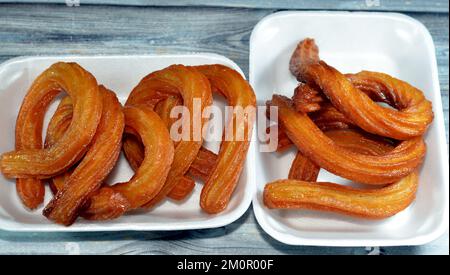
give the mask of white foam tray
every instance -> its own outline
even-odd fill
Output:
[[[297,82],[288,69],[289,59],[298,42],[307,37],[314,38],[320,49],[320,58],[343,72],[357,72],[364,69],[385,72],[408,82],[424,91],[427,98],[433,102],[435,118],[425,138],[428,148],[425,161],[420,173],[420,185],[415,202],[406,210],[391,218],[381,221],[370,221],[333,214],[314,211],[270,210],[263,205],[262,192],[266,183],[278,179],[286,178],[295,153],[295,149],[286,154],[266,153],[258,154],[256,160],[257,173],[256,177],[257,191],[253,199],[253,208],[257,219],[262,228],[274,238],[286,244],[299,245],[340,246],[384,246],[424,244],[437,238],[448,228],[448,183],[448,155],[435,52],[432,39],[426,28],[419,22],[405,15],[386,13],[315,12],[279,12],[262,19],[253,30],[250,41],[250,80],[260,103],[270,99],[273,93],[291,95]],[[348,181],[321,170],[319,180],[347,184]]]
[[[99,222],[94,222],[78,219],[76,223],[69,227],[53,224],[41,215],[42,207],[34,211],[28,211],[21,204],[15,190],[15,182],[0,175],[0,229],[14,231],[109,231],[132,230],[178,230],[210,228],[224,226],[238,219],[249,208],[254,190],[255,174],[253,161],[255,149],[252,143],[243,172],[228,208],[222,213],[215,215],[209,215],[200,210],[199,197],[203,184],[198,183],[193,193],[187,200],[180,204],[168,200],[153,211],[144,213],[127,214],[116,220]],[[0,65],[0,153],[14,149],[14,137],[15,121],[21,102],[32,82],[40,73],[52,64],[58,61],[73,61],[78,63],[93,74],[100,83],[115,91],[120,101],[124,103],[130,91],[136,86],[140,79],[149,73],[173,64],[197,65],[204,64],[221,64],[231,67],[244,75],[239,67],[232,61],[222,56],[214,54],[190,54],[186,55],[169,55],[109,56],[65,56],[43,57],[21,57],[10,60]],[[111,183],[127,181],[133,173],[122,154],[117,166],[107,181]],[[47,113],[45,126],[55,109],[58,101],[54,101]],[[209,142],[205,146],[217,152],[220,143]],[[213,104],[221,106],[225,104],[224,100],[219,99]],[[52,193],[47,189],[45,202],[49,201]]]

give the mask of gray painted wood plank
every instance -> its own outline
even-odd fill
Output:
[[[292,9],[315,10],[367,10],[390,11],[417,12],[437,12],[448,13],[449,8],[448,1],[442,0],[425,1],[417,0],[335,0],[323,1],[301,0],[271,0],[267,1],[255,0],[178,0],[174,1],[154,0],[130,0],[126,1],[122,0],[0,0],[0,2],[9,3],[56,3],[61,4],[68,3],[69,5],[78,4],[108,5],[161,6],[187,6],[210,7],[233,7],[259,9]]]
[[[215,229],[182,231],[174,232],[133,232],[67,233],[9,233],[0,231],[0,254],[133,254],[158,254],[167,255],[174,254],[178,255],[197,254],[232,254],[236,255],[245,254],[257,255],[268,254],[314,255],[319,254],[326,254],[330,255],[339,254],[364,255],[372,251],[368,248],[358,247],[337,248],[306,246],[287,246],[271,238],[257,224],[251,209],[237,221],[227,226]],[[378,253],[387,255],[412,254],[448,254],[448,232],[447,235],[425,246],[405,247],[381,247]]]
[[[30,55],[81,54],[117,54],[213,52],[227,56],[237,62],[246,73],[248,72],[248,42],[252,28],[262,18],[276,10],[229,8],[206,8],[186,7],[144,8],[108,6],[82,6],[78,8],[69,8],[59,5],[22,5],[2,4],[0,8],[0,62],[16,56]],[[15,233],[0,231],[0,254],[15,253],[25,254],[38,253],[64,254],[73,253],[91,254],[96,253],[129,254],[316,254],[367,254],[366,248],[327,248],[286,246],[272,239],[258,226],[250,209],[243,217],[233,224],[216,229],[170,232],[70,233]],[[448,14],[420,13],[410,13],[411,16],[424,23],[430,31],[435,42],[438,62],[445,117],[448,126],[448,96],[449,92],[448,73]],[[418,247],[402,247],[382,248],[379,253],[390,254],[448,254],[448,234],[430,244]]]

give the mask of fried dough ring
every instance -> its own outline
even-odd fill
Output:
[[[167,160],[173,152],[173,146],[166,151],[170,138],[162,141],[169,136],[167,129],[161,132],[161,125],[165,126],[165,122],[160,119],[157,119],[157,115],[148,108],[144,106],[137,107],[127,107],[128,113],[125,130],[129,136],[133,137],[137,136],[139,142],[133,143],[143,147],[138,150],[140,160],[132,167],[136,174],[129,182],[111,186],[104,186],[99,190],[94,192],[81,215],[87,219],[96,220],[103,220],[117,218],[127,211],[138,207],[158,192],[166,178],[159,175],[158,172],[164,174],[170,165]],[[65,127],[63,110],[70,109],[61,103],[50,122],[49,127],[54,130],[47,132],[47,140],[58,140],[58,133],[63,133]],[[65,179],[71,175],[67,172],[54,178],[53,179],[53,189],[61,191],[65,183]],[[141,140],[141,136],[140,131],[144,134],[151,149],[146,152]],[[155,131],[155,138],[150,135],[151,131]],[[133,124],[138,124],[139,127],[134,128]],[[149,168],[154,163],[156,168]],[[157,156],[164,154],[168,154],[168,156]],[[143,166],[142,164],[145,158],[147,158]],[[152,155],[146,157],[145,154]]]
[[[126,211],[138,208],[146,203],[156,196],[163,186],[171,167],[174,156],[174,148],[168,131],[165,124],[154,111],[147,107],[142,106],[127,106],[123,109],[125,116],[125,131],[131,131],[138,134],[144,145],[145,151],[145,156],[140,166],[136,171],[134,176],[127,182],[119,183],[109,187],[102,187],[97,194],[92,197],[91,203],[83,213],[83,217],[94,220],[115,218],[121,215]],[[114,205],[114,201],[120,201],[119,194],[125,198],[129,205],[121,211]]]
[[[216,154],[205,148],[201,147],[195,159],[189,168],[188,173],[189,174],[200,179],[204,182],[206,182],[213,169],[218,157]],[[127,139],[131,139],[134,141],[127,143],[127,150],[123,150],[126,152],[126,157],[132,169],[135,170],[139,167],[143,159],[144,151],[141,141],[133,135],[127,133]],[[292,145],[291,141],[287,138],[291,145]]]
[[[278,114],[279,120],[282,126],[289,138],[305,156],[321,167],[339,176],[358,182],[369,184],[378,185],[390,183],[397,181],[414,171],[421,163],[425,154],[426,146],[421,137],[414,138],[401,143],[392,151],[382,156],[369,156],[353,152],[339,146],[327,137],[314,123],[306,114],[300,113],[295,111],[290,100],[282,96],[274,95],[272,101],[268,103],[269,105],[278,106]]]
[[[125,154],[128,161],[132,169],[135,171],[138,169],[142,162],[144,157],[144,147],[140,139],[139,139],[134,132],[133,134],[128,134],[126,135],[129,142],[124,145],[128,149],[124,150]],[[195,181],[191,178],[187,176],[183,176],[170,192],[167,196],[174,200],[182,200],[186,198],[193,190],[195,186]],[[166,126],[171,122],[169,120],[165,120],[163,115],[162,119]],[[194,161],[193,166],[198,159],[200,153]],[[211,163],[207,167],[212,167]],[[166,105],[165,101],[163,101],[164,105]]]
[[[125,136],[125,140],[128,140],[123,144],[125,156],[133,170],[137,170],[142,162],[144,155],[144,147],[140,139],[138,134],[130,131]],[[178,106],[182,104],[182,100],[178,97],[174,96],[170,96],[156,104],[154,110],[160,117],[162,121],[166,124],[166,126],[169,131],[175,119],[170,117],[170,113],[173,107]],[[175,147],[176,145],[175,141],[174,143]]]
[[[236,139],[236,131],[233,131],[233,135],[232,140],[226,140],[222,141],[217,159],[213,170],[206,181],[201,193],[200,200],[200,206],[206,212],[211,214],[223,211],[228,205],[244,165],[252,134],[252,129],[255,117],[250,113],[245,113],[244,119],[237,119],[235,111],[233,116],[230,120],[228,129],[238,129],[243,131],[244,135],[244,140],[240,141]],[[248,107],[256,107],[256,99],[253,90],[246,80],[237,72],[223,65],[206,65],[204,66],[197,66],[196,69],[206,76],[210,82],[213,90],[223,95],[227,100],[229,105],[235,107],[242,107],[244,110]]]
[[[417,172],[413,172],[397,182],[381,189],[365,190],[361,190],[332,183],[314,183],[296,180],[281,180],[270,183],[265,186],[263,197],[264,203],[269,209],[308,209],[337,212],[348,215],[370,219],[380,219],[390,217],[394,215],[408,207],[414,199],[418,185],[418,177]]]
[[[75,63],[64,63],[60,62],[53,65],[39,76],[33,83],[22,104],[16,124],[16,151],[2,154],[1,165],[4,176],[20,178],[26,177],[49,178],[63,171],[77,160],[80,154],[91,141],[94,135],[101,116],[102,104],[101,96],[95,79],[91,74]],[[38,142],[41,148],[42,141],[38,141],[37,135],[42,129],[42,119],[48,105],[60,91],[66,91],[74,102],[74,111],[72,123],[67,131],[61,139],[51,147],[46,149],[38,148]]]
[[[193,121],[194,110],[194,99],[201,99],[201,112],[212,103],[212,98],[211,89],[208,80],[205,76],[194,69],[181,65],[173,65],[162,70],[150,74],[143,78],[139,84],[134,88],[129,97],[126,104],[127,106],[136,105],[145,105],[154,108],[158,102],[172,96],[182,96],[184,104],[190,112],[190,116],[182,119]],[[202,138],[199,140],[193,140],[193,123],[190,123],[190,131],[191,137],[189,141],[181,140],[176,146],[174,160],[165,184],[156,197],[146,204],[145,207],[150,208],[162,201],[188,170],[190,165],[194,161],[202,143]],[[129,148],[128,143],[136,142],[125,138],[124,145],[124,150],[129,156]],[[202,117],[200,128],[208,121]]]
[[[201,146],[201,148],[194,161],[189,168],[188,173],[193,176],[199,178],[205,183],[207,179],[212,170],[213,170],[217,155]],[[143,146],[140,140],[131,134],[127,134],[128,143],[124,144],[127,148],[124,152],[129,163],[133,170],[137,170],[143,160],[144,154]],[[195,185],[195,181],[189,177],[185,175],[180,180],[169,193],[167,196],[172,199],[177,200],[182,200],[192,191]]]
[[[354,75],[345,76],[334,68],[319,60],[317,47],[312,39],[304,39],[297,47],[291,59],[290,66],[291,71],[300,80],[319,88],[339,111],[367,132],[400,140],[404,140],[423,135],[433,119],[433,115],[431,102],[426,99],[421,91],[405,82],[382,73],[364,71]],[[381,98],[389,98],[389,102],[394,104],[397,110],[381,106],[372,100],[370,96],[360,91],[357,87],[364,88],[373,96]]]
[[[238,73],[224,66],[218,65],[209,65],[205,66],[194,67],[207,76],[213,87],[216,91],[223,95],[229,100],[231,105],[235,102],[245,109],[248,106],[255,106],[255,100],[253,92],[250,87],[251,94],[248,94],[248,89],[249,85],[242,78]],[[215,213],[222,211],[226,206],[233,191],[242,167],[242,164],[241,167],[237,166],[236,168],[230,166],[228,169],[232,173],[227,173],[227,171],[220,171],[217,167],[214,178],[209,185],[205,184],[206,192],[202,190],[202,197],[205,198],[213,191],[207,191],[210,190],[215,189],[215,196],[220,197],[215,205],[202,207],[206,212]],[[242,144],[248,142],[248,135],[245,142],[234,141],[229,145],[225,146],[231,148],[237,145],[239,147],[244,149],[235,161],[243,164],[245,157],[248,145]],[[208,174],[209,171],[205,172],[196,171],[194,164],[194,168],[190,170],[195,175],[205,178]],[[220,191],[218,189],[219,181],[226,187]],[[139,148],[135,145],[132,150],[138,152]],[[242,89],[245,93],[239,95],[238,89]],[[230,82],[223,80],[227,77],[232,78]],[[244,127],[244,133],[250,131]],[[237,156],[228,155],[232,159]],[[253,100],[253,104],[247,104],[252,100]],[[201,205],[206,199],[201,200]],[[218,74],[224,74],[223,78]],[[228,156],[225,152],[222,156]],[[229,92],[232,89],[237,89],[234,91]],[[247,123],[245,120],[241,125]],[[237,81],[237,85],[232,82]],[[133,154],[138,156],[137,152]],[[208,167],[204,166],[203,170]],[[218,157],[220,160],[220,152]],[[221,167],[225,167],[223,163]],[[214,173],[212,170],[210,174]],[[226,142],[222,144],[228,144]]]
[[[211,173],[214,168],[215,163],[217,158],[217,155],[201,146],[201,148],[194,161],[189,168],[188,173],[189,174],[200,179],[204,182],[206,182],[208,177]],[[142,144],[139,139],[138,139],[132,135],[129,135],[128,139],[134,139],[133,142],[127,143],[127,150],[123,150],[128,154],[126,156],[133,170],[137,169],[142,161],[143,157],[143,148]],[[189,195],[189,194],[193,189],[195,185],[195,181],[187,175],[181,177],[180,180],[169,193],[167,196],[172,199],[177,200],[182,200]]]
[[[1,169],[6,177],[19,177],[16,181],[16,187],[18,194],[25,206],[31,209],[36,208],[43,200],[45,191],[43,182],[39,178],[46,178],[58,173],[74,163],[80,157],[93,136],[101,115],[101,99],[95,78],[88,72],[75,63],[56,63],[42,73],[33,83],[23,101],[16,123],[16,142],[15,151],[2,155]],[[61,142],[48,149],[42,150],[42,132],[43,120],[47,107],[60,91],[65,91],[76,101],[76,119],[70,130]]]
[[[89,149],[80,163],[66,180],[63,187],[43,210],[43,214],[48,218],[60,224],[69,225],[75,221],[82,206],[86,203],[89,198],[101,185],[103,181],[113,168],[118,158],[121,147],[121,141],[125,123],[121,105],[118,100],[115,94],[104,87],[100,85],[100,89],[103,99],[103,110],[101,119]]]
[[[204,182],[206,182],[208,177],[212,170],[217,159],[217,154],[203,147],[201,147],[194,161],[189,168],[188,173],[189,174],[200,179]],[[142,161],[144,154],[144,150],[141,141],[134,135],[128,134],[127,139],[131,141],[126,143],[122,146],[127,147],[124,150],[125,155],[133,170],[137,169]],[[170,113],[173,107],[178,106],[183,103],[179,97],[170,97],[156,104],[155,110],[165,123],[168,129],[170,129],[175,119],[170,117]],[[180,185],[187,185],[188,179],[182,179]],[[186,189],[186,187],[180,186],[179,189]]]

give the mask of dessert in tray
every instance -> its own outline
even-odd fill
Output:
[[[76,63],[58,62],[49,67],[35,79],[23,101],[16,121],[15,138],[15,150],[1,154],[0,169],[4,176],[16,179],[17,194],[26,208],[35,209],[44,202],[45,185],[49,184],[54,195],[43,211],[44,216],[59,224],[70,225],[79,217],[91,220],[113,219],[138,208],[151,210],[168,198],[181,201],[189,195],[195,185],[194,176],[203,180],[204,184],[200,199],[200,207],[207,213],[219,213],[226,209],[241,174],[251,137],[254,116],[244,116],[245,122],[233,116],[228,122],[245,133],[243,140],[230,136],[223,142],[217,155],[202,147],[203,137],[194,138],[193,123],[189,123],[188,139],[174,141],[169,130],[177,120],[169,114],[174,107],[183,106],[189,111],[187,116],[182,116],[181,121],[191,122],[195,114],[195,101],[201,101],[201,112],[212,104],[212,92],[222,94],[231,105],[245,108],[256,104],[255,96],[251,87],[239,73],[223,65],[213,65],[195,66],[173,65],[145,76],[129,95],[125,107],[120,104],[114,92],[98,83],[94,76]],[[129,181],[111,184],[104,181],[115,165],[122,149],[135,174]],[[68,95],[62,99],[47,128],[45,141],[42,140],[43,119],[48,106],[61,91]],[[208,122],[208,118],[200,117],[200,131]]]
[[[425,156],[426,148],[423,136],[433,119],[432,105],[420,90],[403,81],[382,73],[365,71],[355,74],[343,74],[320,59],[318,48],[313,39],[305,39],[299,43],[290,60],[289,70],[300,81],[291,98],[275,94],[266,105],[278,107],[279,152],[291,146],[296,146],[298,150],[287,179],[277,180],[266,185],[263,194],[264,205],[272,209],[308,209],[337,212],[343,214],[372,219],[380,219],[392,216],[409,206],[414,199],[418,184],[418,170]],[[347,179],[363,184],[376,187],[359,189],[326,182],[316,182],[318,174],[321,168]]]

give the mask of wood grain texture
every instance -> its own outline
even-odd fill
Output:
[[[86,6],[74,8],[68,8],[63,5],[46,5],[0,4],[0,63],[15,56],[32,55],[82,54],[133,54],[211,52],[224,55],[235,61],[248,74],[248,44],[251,31],[255,24],[263,17],[276,11],[276,8],[265,9],[194,7],[166,7]],[[23,254],[41,253],[60,254],[88,254],[101,253],[124,254],[333,254],[366,254],[370,252],[364,248],[330,248],[287,246],[272,239],[258,226],[250,208],[243,217],[233,224],[216,229],[170,232],[73,233],[16,233],[0,231],[0,254],[18,253]],[[449,91],[448,74],[449,62],[448,13],[407,13],[411,16],[424,23],[430,31],[435,42],[446,125],[448,125],[448,97]],[[448,231],[445,236],[430,244],[418,247],[401,247],[381,248],[370,253],[393,254],[448,254]],[[255,1],[243,1],[249,3]]]
[[[131,6],[147,6],[178,7],[185,6],[208,7],[232,7],[258,9],[287,9],[310,10],[365,10],[415,12],[431,12],[448,13],[449,7],[448,1],[444,0],[425,1],[417,0],[331,0],[325,1],[303,0],[207,0],[174,0],[170,1],[158,0],[129,0],[125,1],[121,0],[53,0],[0,0],[0,3],[40,3],[63,4],[67,3],[70,5],[78,4],[83,5],[108,5]]]

